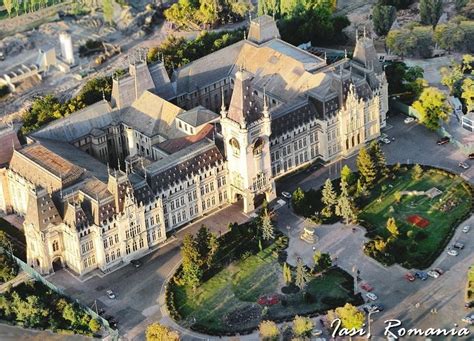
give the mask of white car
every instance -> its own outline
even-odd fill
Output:
[[[454,250],[450,250],[446,253],[448,253],[448,255],[452,256],[456,256],[460,253],[458,251]]]
[[[281,194],[284,198],[289,199],[291,199],[292,195],[288,192],[282,192]]]
[[[468,233],[470,230],[470,226],[464,226],[462,230],[463,233]]]
[[[390,144],[391,142],[389,138],[382,138],[381,141],[386,144]]]
[[[116,297],[116,296],[112,290],[107,290],[106,293],[109,299],[115,299]]]
[[[439,273],[433,270],[431,270],[427,272],[427,275],[433,278],[438,278],[440,276]]]
[[[366,297],[371,300],[374,301],[378,299],[378,297],[373,293],[369,293],[371,292],[367,293],[366,292]]]
[[[469,169],[470,167],[467,163],[463,162],[459,162],[458,166],[461,168],[465,169]]]
[[[405,117],[404,123],[407,124],[411,123],[415,121],[415,118],[413,117],[407,117],[406,119]]]
[[[313,329],[311,333],[313,337],[314,336],[319,336],[323,334],[323,331],[319,329],[315,329],[317,328]]]

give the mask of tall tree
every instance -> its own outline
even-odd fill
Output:
[[[261,227],[260,225],[263,240],[270,240],[275,238],[274,229],[273,222],[272,224],[270,213],[269,215],[268,209],[264,209],[261,218]]]
[[[425,88],[420,96],[419,100],[415,101],[412,106],[420,115],[420,122],[430,129],[435,130],[439,128],[441,120],[447,120],[449,116],[448,116],[451,110],[450,106],[446,102],[446,96],[438,89],[433,87]]]
[[[202,225],[197,234],[195,238],[195,243],[198,254],[198,264],[201,269],[206,269],[210,268],[213,263],[216,254],[218,250],[219,244],[216,235],[210,232],[206,226]]]
[[[299,186],[293,193],[291,198],[292,206],[296,213],[301,213],[305,205],[306,201],[305,197],[305,193]]]
[[[396,8],[392,6],[384,6],[378,2],[374,7],[372,14],[372,18],[375,32],[380,36],[383,36],[387,34],[396,18]]]
[[[348,165],[344,165],[344,166],[341,171],[341,178],[342,178],[346,181],[348,185],[351,185],[353,183],[354,179],[354,174],[353,174],[351,169]]]
[[[180,339],[179,334],[175,331],[171,330],[170,328],[159,323],[155,322],[147,326],[145,334],[146,338],[146,341],[179,341]]]
[[[346,225],[352,222],[352,223],[356,222],[357,218],[357,212],[353,202],[349,197],[347,185],[345,181],[341,179],[341,193],[338,199],[338,203],[336,207],[336,214],[344,219]]]
[[[104,18],[107,23],[111,24],[113,23],[114,9],[114,0],[102,0],[102,7]]]
[[[394,238],[395,236],[395,238],[399,236],[399,230],[396,224],[395,218],[391,217],[387,219],[386,227],[387,229]]]
[[[9,17],[11,16],[12,11],[14,7],[14,1],[12,0],[3,0],[3,3],[5,8],[8,13]]]
[[[298,258],[296,266],[295,285],[298,286],[302,291],[305,287],[308,279],[308,275],[304,264],[302,259]]]
[[[192,235],[188,234],[183,238],[183,244],[181,248],[182,260],[182,267],[183,271],[182,275],[185,282],[190,285],[195,289],[199,283],[201,279],[202,275],[202,271],[199,265],[200,264],[199,253],[197,249],[195,241]]]
[[[442,13],[442,0],[420,0],[420,4],[419,8],[420,12],[420,17],[422,24],[435,26],[437,23]]]
[[[337,195],[334,190],[332,183],[332,181],[328,178],[325,182],[324,186],[322,190],[322,198],[321,200],[325,206],[322,211],[322,214],[327,217],[331,217],[333,213],[335,205],[337,204]]]
[[[282,269],[284,283],[287,285],[290,285],[292,282],[292,276],[291,269],[287,263],[285,262],[283,265],[283,271]]]
[[[327,253],[321,253],[321,251],[316,251],[313,255],[313,260],[315,264],[314,268],[316,272],[321,272],[327,269],[332,266],[332,261],[330,255]]]
[[[391,30],[388,34],[386,38],[386,43],[387,47],[391,50],[391,52],[402,57],[409,55],[416,51],[417,45],[417,38],[415,34],[411,30],[407,29],[402,29],[398,30]]]
[[[386,176],[388,173],[388,169],[385,156],[383,151],[380,146],[380,145],[377,141],[373,140],[370,145],[369,147],[370,151],[370,155],[372,159],[374,162],[375,167],[377,171],[380,176]]]
[[[376,178],[377,173],[375,165],[369,153],[365,147],[362,147],[359,152],[356,162],[357,167],[365,184],[370,187],[373,183]]]
[[[415,180],[420,180],[423,175],[423,171],[422,167],[418,164],[417,164],[413,167],[412,172],[412,179]]]
[[[336,308],[335,311],[337,315],[340,319],[343,327],[349,329],[353,328],[357,330],[361,329],[363,327],[365,320],[365,315],[354,306],[347,302],[343,307]]]
[[[474,111],[474,81],[472,78],[468,77],[466,78],[465,78],[462,84],[462,92],[461,97],[465,100],[465,104],[468,112],[473,111]]]
[[[449,23],[441,24],[437,25],[434,32],[434,39],[439,46],[440,47],[448,51],[449,53],[453,50],[458,48],[462,48],[465,42],[465,32],[458,23],[448,22]]]

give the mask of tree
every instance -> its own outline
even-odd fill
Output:
[[[293,321],[293,333],[298,337],[310,337],[311,332],[314,326],[312,321],[309,317],[305,317],[296,315]]]
[[[302,291],[305,287],[308,279],[308,275],[304,264],[302,259],[298,258],[296,266],[295,285],[299,287]]]
[[[195,243],[198,254],[198,265],[202,270],[209,269],[213,263],[214,259],[219,247],[219,243],[216,235],[210,232],[208,228],[202,224],[195,238]]]
[[[89,322],[89,329],[94,333],[98,332],[100,330],[101,326],[97,319],[91,319]]]
[[[446,102],[446,97],[441,91],[433,87],[429,87],[424,89],[418,100],[413,103],[413,108],[419,112],[420,116],[420,122],[425,125],[428,129],[434,130],[438,129],[440,125],[440,120],[447,120],[451,109]]]
[[[460,48],[464,45],[465,33],[459,24],[452,22],[437,25],[434,32],[434,39],[439,46],[440,47],[446,50],[450,53],[454,49]]]
[[[371,158],[374,162],[375,167],[377,171],[380,176],[386,176],[388,173],[388,168],[386,163],[386,159],[383,151],[380,146],[380,145],[377,141],[373,140],[370,145],[369,148],[370,149],[369,153]]]
[[[113,23],[114,10],[113,1],[115,0],[102,0],[102,8],[104,16],[105,21],[110,24]]]
[[[357,219],[357,215],[356,210],[352,201],[347,197],[349,196],[341,195],[338,200],[338,204],[336,207],[336,214],[344,219],[345,224],[347,225],[350,223],[355,223]]]
[[[279,339],[279,336],[280,332],[278,327],[275,322],[266,320],[268,321],[262,321],[259,325],[259,333],[262,340],[267,341],[275,341]]]
[[[350,185],[353,183],[354,179],[354,175],[352,172],[352,171],[348,165],[344,165],[344,166],[341,171],[341,178],[343,178],[346,182],[349,186]]]
[[[291,269],[287,263],[285,262],[283,265],[283,271],[282,269],[284,283],[287,285],[290,285],[292,282],[292,274]]]
[[[387,47],[391,50],[391,52],[402,57],[402,58],[406,55],[412,54],[416,50],[417,46],[417,39],[411,30],[405,29],[400,29],[398,30],[391,30],[388,34],[386,38],[386,43]]]
[[[9,17],[11,16],[11,13],[13,9],[13,4],[14,6],[13,2],[15,1],[11,0],[3,0],[3,4],[5,8],[8,13]]]
[[[338,317],[340,318],[342,326],[345,328],[358,330],[362,328],[364,324],[365,320],[364,314],[360,311],[356,307],[349,303],[347,303],[342,307],[336,308],[335,311]]]
[[[392,6],[384,6],[379,3],[375,5],[372,13],[372,18],[375,32],[380,36],[386,35],[389,31],[393,23],[396,18],[396,8]]]
[[[394,218],[393,217],[389,217],[387,221],[386,226],[387,229],[394,238],[395,236],[395,238],[399,236],[399,231]]]
[[[332,183],[332,181],[328,178],[325,182],[324,186],[322,190],[322,198],[321,200],[325,206],[323,210],[322,209],[322,214],[327,217],[331,217],[333,213],[334,207],[337,203],[337,195],[334,190]]]
[[[413,167],[412,172],[412,179],[415,180],[420,180],[423,175],[423,171],[422,167],[418,164],[417,164]]]
[[[442,0],[420,0],[420,4],[419,8],[420,12],[420,17],[422,24],[435,26],[437,23],[442,13]]]
[[[190,285],[195,289],[199,283],[201,279],[202,275],[202,271],[199,265],[200,264],[199,257],[199,253],[197,249],[195,241],[192,235],[188,234],[183,238],[183,244],[181,248],[182,260],[182,268],[183,270],[182,277],[185,282]]]
[[[473,111],[474,111],[474,81],[472,78],[466,77],[468,78],[465,78],[462,84],[462,92],[461,97],[464,99],[466,107],[468,112]]]
[[[314,268],[316,272],[321,272],[327,269],[332,266],[332,261],[330,255],[327,253],[321,253],[320,251],[316,251],[313,255],[313,260],[315,264]]]
[[[299,187],[293,192],[291,200],[293,208],[296,213],[301,213],[304,208],[306,202],[305,197],[305,192]]]
[[[377,251],[381,252],[385,252],[387,246],[387,242],[382,239],[375,239],[374,242],[374,246]]]
[[[169,327],[162,325],[158,323],[153,323],[149,325],[148,326],[145,333],[146,339],[146,341],[179,341],[180,339],[179,334],[175,331],[171,330]]]
[[[375,165],[369,153],[365,147],[362,147],[359,152],[356,162],[357,167],[365,184],[370,187],[373,183],[376,178],[377,173]]]
[[[261,227],[260,225],[263,240],[270,240],[275,238],[274,231],[274,229],[268,209],[264,209],[261,218]]]

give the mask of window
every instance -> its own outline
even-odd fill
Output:
[[[120,249],[117,249],[117,258],[120,257]]]
[[[130,246],[128,243],[126,246],[126,253],[127,255],[130,254]]]
[[[136,240],[134,240],[132,246],[133,251],[137,251],[138,247],[137,249],[137,244]]]
[[[57,240],[55,240],[52,245],[53,251],[54,252],[58,251],[59,249],[59,244]]]
[[[111,254],[111,260],[114,261],[115,259],[115,251],[112,251]]]
[[[254,156],[260,156],[262,152],[264,141],[263,143],[263,139],[259,138],[255,141],[255,142],[253,146],[253,152]]]
[[[232,149],[233,154],[235,157],[239,157],[240,155],[240,145],[236,139],[234,138],[232,138],[229,142],[230,145]]]
[[[144,240],[141,238],[140,237],[139,244],[140,248],[143,248],[144,246]]]
[[[106,263],[109,263],[110,261],[108,252],[105,256]]]
[[[103,244],[104,244],[104,248],[105,250],[108,246],[108,242],[107,239],[104,239]]]

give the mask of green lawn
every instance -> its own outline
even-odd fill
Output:
[[[409,267],[415,267],[424,268],[429,266],[449,240],[460,219],[470,212],[472,204],[472,197],[467,188],[463,186],[463,180],[457,176],[451,177],[436,170],[431,169],[425,171],[421,179],[417,180],[412,179],[410,170],[398,173],[395,179],[385,180],[373,189],[367,205],[361,210],[359,217],[361,224],[366,226],[370,237],[381,237],[386,240],[390,235],[386,227],[386,222],[389,217],[395,217],[400,234],[396,241],[396,251],[392,252],[395,257],[395,261]],[[404,195],[398,204],[396,200],[396,193],[404,191],[425,191],[435,187],[443,192],[440,196],[431,199],[426,196]],[[413,225],[406,220],[408,216],[418,214],[431,222],[425,229]],[[454,199],[456,206],[448,211],[441,211],[440,205]],[[406,234],[412,230],[410,237]]]
[[[305,302],[302,293],[283,295],[280,290],[283,285],[281,281],[281,265],[277,262],[277,258],[273,251],[276,245],[272,245],[262,251],[243,260],[237,261],[232,263],[200,286],[194,293],[191,287],[183,286],[173,286],[175,307],[183,319],[179,322],[189,328],[192,324],[195,329],[209,331],[214,333],[237,332],[257,327],[262,317],[262,312],[266,319],[281,319],[291,317],[297,314],[310,313],[334,308],[349,301],[356,304],[360,304],[360,297],[353,296],[353,277],[338,269],[330,270],[326,275],[316,278],[312,278],[307,286],[307,290],[313,297],[312,302]],[[268,294],[279,294],[285,303],[281,302],[268,308],[266,312],[257,303],[258,298]]]

